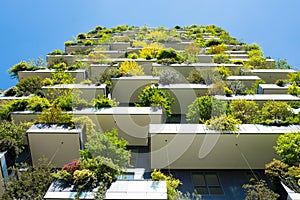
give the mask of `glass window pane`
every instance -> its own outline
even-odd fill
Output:
[[[224,194],[224,193],[221,187],[209,187],[209,191],[211,195],[212,194],[213,196],[213,194],[216,195],[220,195]]]
[[[204,194],[209,194],[207,187],[195,187],[195,190],[197,194],[206,195]]]
[[[220,184],[218,178],[216,174],[206,174],[205,176],[207,185],[210,186],[220,186]]]
[[[202,174],[193,174],[192,177],[194,186],[206,186],[204,178],[204,175]]]

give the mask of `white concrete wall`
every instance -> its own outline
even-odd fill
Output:
[[[113,78],[111,79],[112,83],[111,94],[112,94],[112,98],[114,98],[121,103],[127,104],[130,103],[136,103],[140,102],[138,98],[138,96],[144,88],[146,86],[155,83],[157,83],[159,78],[158,77],[148,76],[133,76],[131,77],[127,77]]]

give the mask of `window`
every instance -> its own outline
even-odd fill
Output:
[[[213,173],[193,173],[192,175],[192,179],[194,186],[195,190],[198,194],[205,195],[220,195],[224,194],[224,193],[220,184],[217,174]]]

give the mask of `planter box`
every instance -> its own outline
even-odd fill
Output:
[[[254,70],[244,71],[243,74],[248,75],[254,75],[259,77],[267,83],[269,84],[273,84],[279,79],[288,79],[288,75],[291,73],[296,73],[296,71],[291,69],[284,70],[282,69],[256,69]]]
[[[300,101],[300,98],[292,95],[284,94],[256,94],[254,95],[248,95],[232,96],[230,97],[217,95],[217,96],[214,97],[220,100],[224,100],[229,101],[239,99],[252,100],[256,102],[260,107],[266,102],[270,100],[279,101],[291,102],[294,101]]]
[[[0,96],[0,109],[2,106],[1,107],[2,103],[14,100],[24,99],[28,99],[29,97],[28,96],[24,97],[20,97],[10,96]]]
[[[163,119],[163,113],[161,109],[154,109],[150,107],[111,107],[113,108],[91,109],[86,109],[74,111],[74,117],[88,116],[95,124],[98,131],[103,133],[108,130],[109,131],[114,128],[118,129],[119,137],[127,140],[130,146],[148,146],[148,129],[150,123],[162,123]]]
[[[196,55],[197,59],[198,57],[198,62],[201,63],[213,63],[213,61],[212,61],[214,56],[216,55],[214,54],[203,54],[199,55]],[[229,51],[227,52],[231,52],[230,55],[231,59],[229,60],[244,60],[248,59],[248,54],[243,54],[235,53],[235,51]]]
[[[110,50],[110,46],[109,44],[93,45],[85,45],[75,44],[77,45],[73,45],[65,46],[65,51],[68,55],[69,54],[72,52],[83,52],[88,50],[97,48],[106,50]]]
[[[116,200],[120,199],[125,200],[130,200],[134,199],[139,200],[167,200],[167,188],[166,181],[139,180],[118,180],[113,182],[111,186],[107,189],[105,200]],[[50,186],[48,190],[43,199],[48,200],[66,200],[70,199],[70,200],[75,198],[76,191],[74,192],[71,187],[63,188],[59,187],[59,183],[54,182]],[[94,199],[94,191],[90,191],[88,192],[82,192],[79,199],[87,199],[91,200]]]
[[[284,86],[282,86],[282,87],[275,84],[259,84],[258,89],[258,94],[288,94],[288,85]]]
[[[193,43],[191,42],[162,42],[160,43],[164,45],[164,48],[172,48],[176,50],[184,50],[191,44]]]
[[[87,84],[66,84],[62,85],[46,86],[41,87],[43,88],[42,89],[45,93],[46,98],[47,97],[49,93],[51,96],[51,91],[64,90],[68,90],[79,91],[80,93],[80,97],[85,100],[89,102],[93,99],[98,97],[99,96],[107,96],[107,86],[106,84],[102,84],[98,86],[97,86],[94,84],[89,85]]]
[[[78,56],[70,55],[47,55],[46,57],[47,65],[50,66],[56,63],[64,62],[68,65],[70,65],[75,64],[75,63],[78,58]]]
[[[111,67],[116,68],[120,65],[118,64],[111,65],[109,64],[90,64],[90,77],[92,80],[96,78],[98,79],[104,72],[106,69]]]
[[[58,72],[54,70],[38,70],[34,71],[19,71],[18,74],[18,80],[20,81],[31,76],[39,76],[43,79],[47,78],[51,78],[53,73],[54,73]],[[77,70],[71,71],[67,71],[65,72],[70,72],[73,78],[76,78],[75,83],[79,83],[87,79],[87,74],[85,70],[83,69],[79,69]]]
[[[18,124],[18,123],[25,122],[33,122],[37,120],[38,118],[38,114],[39,116],[40,112],[26,111],[13,111],[15,112],[11,112],[11,117],[14,122]]]
[[[186,64],[176,64],[166,65],[158,64],[154,63],[153,65],[152,63],[152,68],[156,68],[158,70],[162,70],[171,69],[176,70],[179,74],[185,78],[187,78],[188,77],[191,70],[195,69],[200,71],[205,70],[212,70],[220,66],[224,66],[228,68],[233,73],[235,73],[238,68],[242,66],[243,65],[231,64],[222,64],[208,63],[204,63]],[[186,80],[185,82],[187,82]]]
[[[113,50],[109,51],[95,51],[95,53],[100,53],[104,55],[109,58],[125,58],[125,52],[127,51],[116,50]]]
[[[226,78],[226,81],[239,81],[248,89],[252,88],[257,80],[262,80],[257,76],[230,76]]]
[[[279,135],[285,133],[300,130],[300,126],[296,125],[279,127],[275,126],[267,126],[251,124],[244,124],[240,126],[239,135],[232,133],[226,134],[222,134],[216,131],[208,130],[205,125],[201,124],[150,124],[149,131],[151,141],[150,145],[151,155],[151,168],[154,169],[195,169],[224,170],[228,169],[233,170],[249,170],[249,165],[254,169],[265,169],[265,164],[269,163],[274,158],[278,158],[273,148]]]
[[[111,79],[112,83],[111,93],[112,97],[113,98],[114,98],[122,104],[137,103],[139,102],[138,96],[141,92],[145,86],[155,83],[158,83],[159,77],[147,76],[133,76],[131,77],[125,77],[113,78]]]
[[[169,92],[171,97],[174,98],[174,102],[171,106],[172,113],[175,114],[186,114],[188,110],[188,106],[198,97],[207,95],[208,90],[210,86],[198,84],[173,84],[169,85],[160,85],[157,87],[167,92]]]
[[[79,151],[83,148],[85,140],[85,133],[83,129],[75,128],[77,129],[69,129],[68,127],[60,125],[48,125],[36,124],[27,130],[28,139],[30,150],[31,157],[33,165],[37,165],[39,158],[46,157],[50,161],[57,167],[59,168],[75,159],[79,159],[80,157]]]
[[[111,43],[110,46],[110,50],[125,50],[129,47],[131,47],[131,43],[129,42],[113,42],[115,43]]]

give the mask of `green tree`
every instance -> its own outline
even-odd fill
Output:
[[[177,190],[177,189],[180,184],[182,184],[181,181],[175,178],[171,175],[166,175],[160,171],[155,169],[151,174],[151,176],[152,180],[157,181],[166,181],[167,187],[167,194],[168,200],[175,200],[175,197],[181,192]]]
[[[201,96],[203,97],[198,97],[190,106],[189,104],[188,111],[186,117],[187,122],[192,123],[204,123],[208,120],[213,116],[218,116],[226,112],[227,106],[226,102],[223,102],[218,100],[213,97],[209,96]]]
[[[257,103],[253,101],[249,101],[240,99],[239,100],[235,100],[231,101],[230,105],[230,109],[231,115],[237,119],[242,120],[240,121],[244,124],[253,124],[259,121],[259,111]]]
[[[121,169],[125,169],[126,167],[130,166],[130,159],[131,155],[130,151],[126,149],[128,143],[126,140],[118,138],[118,133],[116,129],[111,130],[113,131],[108,131],[104,133],[98,133],[93,136],[89,140],[85,145],[85,148],[90,152],[93,157],[101,156],[102,157],[110,158],[114,164],[118,165]]]
[[[276,200],[278,199],[280,195],[274,192],[270,189],[267,186],[267,185],[264,180],[261,180],[257,181],[253,179],[251,179],[249,184],[245,184],[244,183],[243,188],[246,192],[246,196],[244,200]]]
[[[24,138],[25,138],[28,127],[27,125],[23,123],[17,124],[13,122],[6,121],[2,121],[0,124],[0,151],[2,152],[7,151],[7,155],[10,159],[8,165],[11,166],[15,161],[19,153],[21,153],[24,148]]]
[[[291,166],[292,165],[299,165],[300,163],[300,132],[296,132],[294,133],[287,133],[279,136],[277,140],[277,144],[274,148],[276,152],[281,158],[282,161],[287,164]]]
[[[300,90],[299,85],[298,87],[295,81],[291,84],[293,85],[288,86],[288,94],[295,95],[293,96],[298,96],[300,94]]]
[[[278,59],[275,63],[275,69],[291,69],[292,68],[291,65],[288,64],[286,60],[287,59]]]
[[[49,176],[53,169],[53,165],[52,167],[47,160],[40,160],[37,166],[32,167],[25,163],[18,166],[12,169],[15,176],[11,176],[5,185],[5,191],[1,199],[8,200],[14,199],[33,200],[42,200],[50,185],[53,180],[52,176]],[[26,169],[25,171],[20,169]]]
[[[140,101],[140,103],[135,105],[140,106],[161,106],[164,111],[165,111],[167,116],[169,116],[172,114],[171,107],[174,101],[174,99],[170,97],[170,94],[156,87],[152,86],[146,86],[139,95],[138,97]]]
[[[166,64],[181,63],[184,61],[184,58],[175,50],[171,48],[168,48],[160,50],[156,57],[158,63]]]
[[[293,73],[289,74],[289,82],[291,83],[296,82],[297,86],[300,86],[300,71],[296,73]]]

